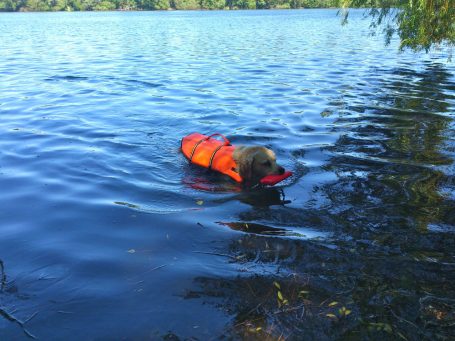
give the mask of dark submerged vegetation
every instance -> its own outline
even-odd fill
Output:
[[[314,190],[319,196],[328,198],[327,205],[302,208],[277,206],[273,189],[262,192],[262,197],[270,198],[270,207],[264,207],[264,201],[240,199],[256,209],[239,215],[240,222],[223,223],[233,229],[250,232],[219,251],[219,255],[228,255],[227,261],[238,264],[241,275],[232,279],[204,277],[195,279],[200,289],[187,292],[186,299],[202,298],[207,303],[215,304],[234,316],[227,333],[247,340],[453,340],[455,336],[455,271],[453,195],[454,179],[452,174],[446,174],[433,165],[451,167],[454,161],[442,151],[453,150],[453,145],[446,141],[453,121],[450,117],[436,114],[446,112],[453,95],[444,91],[445,84],[452,84],[450,75],[438,64],[418,73],[405,69],[383,70],[403,77],[401,81],[385,81],[379,85],[384,89],[393,89],[393,93],[386,90],[380,95],[372,94],[371,99],[380,101],[387,109],[373,106],[351,106],[349,114],[340,115],[336,130],[343,133],[334,146],[326,147],[332,158],[325,169],[338,173],[339,180]],[[279,229],[252,223],[261,219],[265,221],[280,220],[285,225],[299,224],[331,233],[332,238],[306,240],[273,237],[284,233]],[[364,123],[346,131],[341,128],[359,121]],[[350,155],[363,155],[359,159]]]

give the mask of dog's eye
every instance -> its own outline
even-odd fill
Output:
[[[271,166],[271,162],[268,160],[264,162],[263,163],[264,166],[269,166],[267,167]]]

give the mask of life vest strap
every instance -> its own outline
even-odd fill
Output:
[[[207,140],[213,137],[214,136],[219,136],[223,139],[224,143],[225,147],[226,146],[230,145],[230,141],[223,135],[219,133],[215,133],[211,135],[206,138],[206,140]]]
[[[209,162],[208,168],[210,169],[212,168],[212,164],[215,156],[218,151],[223,147],[226,145],[221,145],[217,147],[212,154]]]
[[[215,136],[220,136],[223,140],[224,144],[216,148],[211,157],[209,165],[209,169],[211,168],[212,162],[214,157],[216,153],[221,147],[230,145],[230,141],[223,135],[218,133],[215,133],[211,135],[204,138],[200,140],[194,145],[189,158],[190,162],[191,162],[197,147],[203,142]]]
[[[208,139],[206,138],[204,138],[200,140],[193,146],[189,159],[190,163],[191,162],[197,147],[204,141]]]

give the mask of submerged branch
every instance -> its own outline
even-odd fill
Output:
[[[2,260],[0,260],[0,291],[3,291],[6,285],[6,275],[4,269],[4,265]]]
[[[36,316],[38,312],[36,312],[33,314],[24,322],[20,320],[13,315],[7,311],[1,308],[0,309],[0,315],[2,316],[8,320],[19,325],[27,336],[31,338],[36,339],[36,337],[27,330],[25,326],[25,323],[29,321],[35,316]]]
[[[238,257],[233,256],[231,255],[219,253],[212,252],[198,251],[193,251],[193,253],[205,254],[226,257],[230,258],[234,260],[238,260]]]

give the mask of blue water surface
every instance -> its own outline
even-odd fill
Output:
[[[368,20],[362,20],[362,11],[354,11],[348,26],[342,26],[336,10],[203,11],[62,13],[0,13],[0,336],[6,339],[30,338],[87,340],[184,338],[255,337],[243,334],[245,312],[251,311],[245,297],[253,296],[237,279],[266,287],[299,274],[314,293],[314,308],[349,288],[370,288],[369,280],[388,283],[410,300],[408,308],[393,313],[423,326],[432,316],[424,302],[427,296],[441,300],[441,310],[453,309],[454,237],[454,156],[455,66],[442,49],[427,54],[399,53],[397,40],[384,47],[383,36],[369,36]],[[233,144],[263,145],[273,149],[282,165],[294,172],[293,177],[275,188],[247,192],[228,178],[191,166],[179,152],[180,138],[194,132],[225,134]],[[298,334],[297,329],[267,329],[272,314],[261,320],[263,332],[272,337],[306,335],[310,339],[332,339],[363,327],[349,320],[339,331],[306,319],[302,319],[316,334]],[[345,301],[352,311],[352,320],[367,319],[378,292],[369,292]],[[416,340],[422,336],[388,312],[393,330]],[[327,311],[315,311],[311,316],[326,318]],[[389,278],[391,268],[400,270],[396,277]],[[447,333],[444,325],[437,325],[438,333]]]

